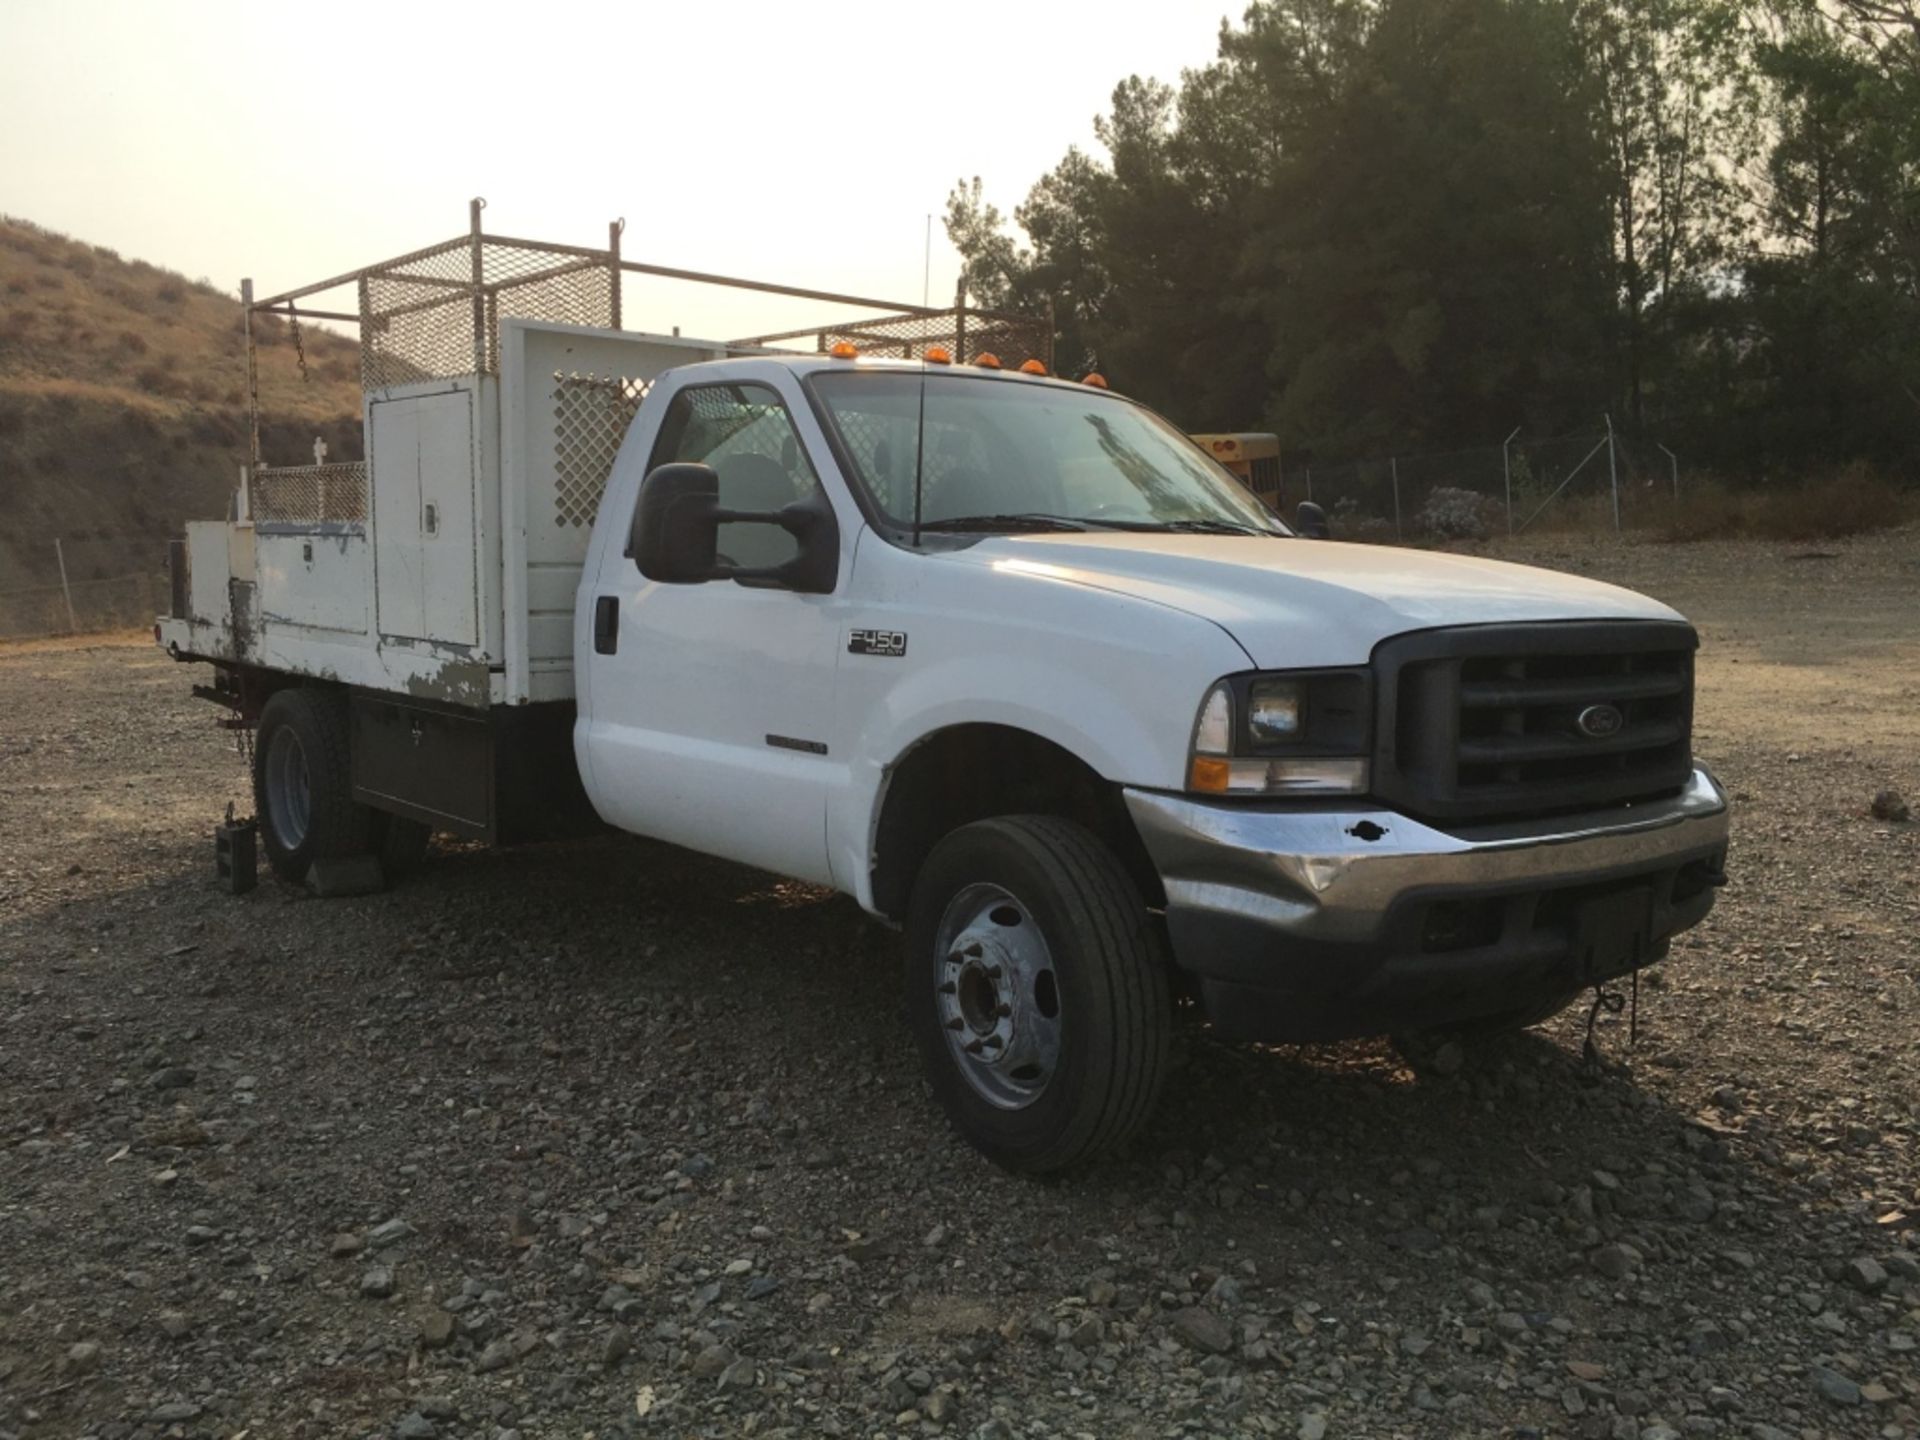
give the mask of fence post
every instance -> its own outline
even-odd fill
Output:
[[[1308,502],[1312,501],[1311,471],[1310,466],[1305,466],[1303,470],[1305,490],[1305,497]]]
[[[1614,524],[1617,534],[1621,529],[1615,438],[1609,412],[1603,416],[1606,423],[1610,478]]]
[[[469,238],[474,370],[476,381],[487,374],[490,344],[484,262],[484,242],[481,213],[487,204],[483,197],[474,197],[470,202],[470,229]]]
[[[1660,450],[1668,456],[1670,463],[1671,484],[1673,499],[1677,503],[1679,496],[1677,469],[1677,456],[1664,445],[1656,445]]]
[[[1503,461],[1503,479],[1504,483],[1506,511],[1510,537],[1514,532],[1514,525],[1509,448],[1512,441],[1520,432],[1522,426],[1517,426],[1502,443]]]
[[[57,536],[55,540],[56,555],[66,609],[69,620],[69,629],[71,634],[78,634],[78,625],[72,599],[67,569],[64,562],[63,541]]]
[[[618,330],[623,328],[621,250],[621,239],[627,221],[622,217],[609,223],[609,268],[611,329]]]
[[[1397,471],[1397,457],[1390,457],[1390,466],[1394,506],[1396,539],[1402,538],[1401,503]]]

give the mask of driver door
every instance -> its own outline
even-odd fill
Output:
[[[846,768],[830,746],[839,601],[835,595],[801,594],[777,586],[720,580],[697,584],[664,584],[643,579],[631,557],[607,555],[595,601],[619,606],[614,650],[592,655],[591,710],[585,737],[604,817],[621,828],[806,880],[831,883],[826,838],[827,793]],[[773,511],[820,488],[786,400],[770,385],[757,382],[688,383],[672,396],[644,472],[673,461],[695,461],[714,467],[724,508]],[[774,565],[792,556],[795,540],[778,526],[734,523],[719,527],[720,558],[749,568]]]

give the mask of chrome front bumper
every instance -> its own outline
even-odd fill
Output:
[[[1475,987],[1565,988],[1633,968],[1706,913],[1721,875],[1728,832],[1726,796],[1707,771],[1697,768],[1679,795],[1590,815],[1445,831],[1379,808],[1226,803],[1142,790],[1127,790],[1126,803],[1165,888],[1168,925],[1179,964],[1218,990],[1252,989],[1348,1000],[1360,1009],[1444,993],[1451,1008],[1473,1010]],[[1610,895],[1623,906],[1646,905],[1639,950],[1597,958],[1588,940]],[[1485,933],[1472,945],[1434,948],[1431,919],[1436,905],[1479,905]],[[1316,1032],[1366,1033],[1365,1014],[1311,1026]]]

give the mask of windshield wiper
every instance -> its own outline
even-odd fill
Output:
[[[924,532],[1070,531],[1083,532],[1090,528],[1087,524],[1069,517],[1035,512],[1022,512],[950,517],[922,522],[919,528]]]
[[[1103,518],[1095,522],[1105,527],[1130,531],[1244,535],[1255,536],[1276,536],[1282,532],[1231,521],[1216,519],[1181,519],[1157,521],[1111,520]]]

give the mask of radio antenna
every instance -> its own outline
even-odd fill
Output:
[[[923,354],[918,397],[918,416],[916,430],[914,481],[913,546],[919,548],[921,541],[922,509],[922,482],[924,449],[925,409],[928,363]]]

